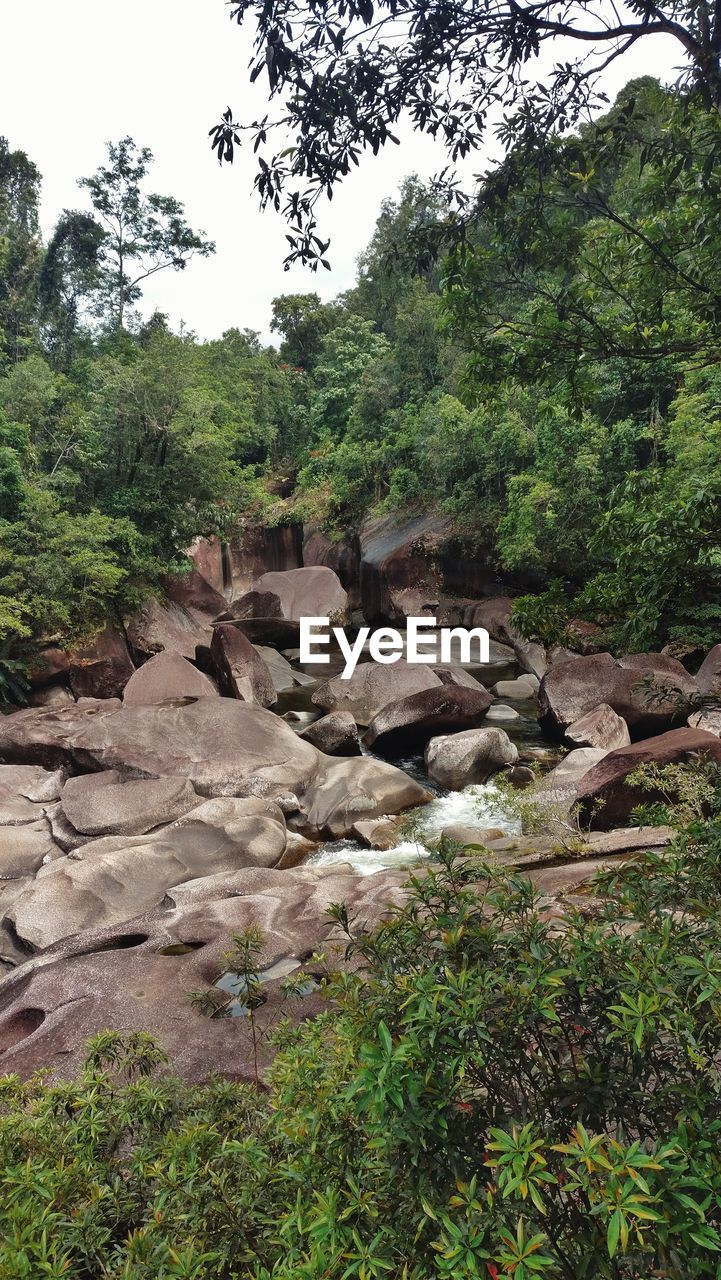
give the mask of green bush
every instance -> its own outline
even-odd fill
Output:
[[[374,933],[356,930],[340,906],[334,912],[361,967],[333,980],[334,1005],[316,1021],[282,1029],[269,1091],[220,1081],[197,1087],[150,1073],[163,1058],[145,1037],[104,1034],[91,1042],[85,1070],[73,1083],[3,1080],[0,1127],[3,1192],[0,1204],[0,1278],[226,1278],[464,1280],[468,1277],[637,1277],[718,1277],[721,1257],[721,977],[718,896],[701,911],[669,912],[688,886],[677,865],[721,849],[717,818],[680,836],[672,854],[671,888],[662,891],[663,863],[653,860],[654,892],[647,894],[642,877],[617,878],[616,893],[601,916],[571,913],[563,925],[543,915],[527,881],[491,872],[443,848],[429,875],[413,881],[407,904]]]

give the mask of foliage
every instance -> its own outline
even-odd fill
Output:
[[[166,1277],[357,1278],[404,1275],[410,1280],[499,1276],[636,1278],[716,1276],[720,1246],[719,1065],[721,1046],[718,891],[710,890],[698,912],[674,863],[652,862],[651,894],[633,868],[600,915],[570,914],[561,930],[544,916],[528,883],[443,847],[428,874],[413,880],[407,902],[370,935],[351,921],[342,905],[332,911],[362,969],[345,970],[332,987],[335,1006],[315,1020],[282,1030],[269,1093],[220,1081],[197,1087],[150,1073],[162,1057],[146,1038],[105,1032],[90,1043],[85,1069],[74,1082],[51,1085],[6,1078],[2,1086],[0,1149],[4,1173],[0,1275]],[[679,835],[674,857],[699,866],[696,845],[719,846],[716,817]],[[679,900],[686,910],[672,918],[666,908]]]
[[[93,175],[80,181],[80,186],[87,189],[103,233],[97,244],[98,280],[98,307],[109,310],[112,326],[122,329],[127,311],[142,295],[142,283],[157,272],[168,269],[182,270],[193,255],[207,256],[214,252],[214,245],[201,234],[194,232],[184,218],[184,208],[175,198],[143,191],[143,185],[154,157],[148,148],[138,148],[129,136],[114,144],[108,144],[108,162]]]
[[[304,0],[232,0],[231,17],[239,25],[255,24],[249,82],[267,77],[268,112],[254,120],[235,121],[230,106],[209,133],[219,162],[231,161],[247,132],[259,161],[254,185],[263,205],[282,210],[290,226],[288,264],[299,259],[316,268],[327,263],[328,243],[317,232],[317,206],[360,162],[362,155],[401,141],[394,132],[403,116],[409,117],[415,130],[443,143],[450,161],[438,186],[463,209],[456,170],[458,162],[482,146],[491,127],[506,148],[517,142],[533,153],[565,133],[605,102],[599,74],[640,40],[663,34],[679,43],[683,98],[701,103],[711,117],[721,101],[721,16],[708,5],[701,14],[693,0],[675,0],[667,6],[632,0],[627,13],[604,14],[592,0],[580,0],[573,14],[558,0],[539,7],[534,3],[504,0],[489,6],[407,3],[399,6],[395,0],[324,0],[309,7]],[[563,58],[539,57],[543,46],[562,38]]]

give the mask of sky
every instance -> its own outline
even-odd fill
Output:
[[[0,0],[0,33],[5,51],[0,89],[0,131],[13,149],[25,150],[43,174],[41,221],[46,238],[63,208],[88,208],[87,194],[77,187],[77,178],[92,174],[104,160],[104,143],[129,135],[154,152],[151,189],[183,201],[190,225],[205,232],[218,246],[213,258],[192,260],[183,272],[164,271],[147,284],[141,309],[146,315],[158,308],[205,339],[215,337],[231,326],[254,329],[270,341],[271,300],[282,293],[315,291],[329,299],[353,284],[357,257],[369,240],[383,198],[394,196],[405,174],[434,175],[446,162],[442,148],[408,128],[399,130],[402,147],[391,146],[356,169],[321,213],[320,232],[331,237],[331,270],[314,273],[300,266],[284,272],[285,224],[272,210],[261,214],[252,186],[255,167],[252,156],[241,150],[232,167],[218,165],[209,147],[208,130],[229,103],[236,118],[252,118],[264,108],[260,80],[251,91],[246,75],[250,36],[231,23],[225,0],[63,0]],[[650,73],[669,80],[678,61],[678,45],[664,37],[642,40],[608,73],[604,87],[611,96],[631,77]],[[477,155],[468,167],[470,174],[485,168],[485,158]]]

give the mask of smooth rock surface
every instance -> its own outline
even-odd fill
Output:
[[[285,820],[279,808],[266,800],[225,798],[206,801],[177,822],[159,832],[137,837],[112,836],[88,843],[71,855],[40,869],[34,882],[13,903],[8,914],[21,941],[37,952],[62,939],[81,930],[116,925],[159,903],[168,889],[184,881],[254,865],[271,866],[281,858],[286,842]]]
[[[483,782],[505,766],[513,764],[518,760],[518,751],[503,729],[497,728],[480,728],[443,736],[433,737],[428,743],[425,750],[425,762],[429,776],[442,786],[457,790],[471,783]]]
[[[158,704],[173,699],[211,697],[218,697],[218,690],[211,680],[177,652],[163,651],[152,657],[134,673],[125,688],[122,701],[127,707]]]
[[[282,617],[297,622],[304,617],[329,617],[331,625],[342,625],[349,621],[348,600],[347,594],[333,570],[325,566],[314,566],[277,572],[268,572],[260,576],[253,585],[256,592],[271,592],[279,598]]]
[[[627,724],[609,705],[602,703],[568,726],[565,732],[565,739],[573,748],[588,747],[599,747],[610,750],[629,745],[631,740]]]
[[[133,674],[134,668],[125,637],[115,628],[108,626],[85,644],[79,645],[68,652],[68,676],[71,689],[75,697],[108,698],[119,697]]]
[[[198,805],[199,799],[189,781],[184,778],[165,777],[123,782],[114,770],[106,774],[87,774],[69,779],[62,792],[62,807],[66,818],[78,832],[90,836],[113,835],[140,835],[176,821]],[[103,782],[107,775],[111,782]]]
[[[339,710],[328,714],[312,722],[308,727],[301,730],[300,736],[326,755],[339,756],[361,755],[361,750],[356,722],[350,712]]]
[[[117,769],[124,778],[171,776],[188,778],[200,796],[268,796],[293,791],[301,795],[318,772],[320,756],[312,746],[300,739],[284,721],[269,711],[232,699],[204,697],[192,702],[120,707],[117,702],[91,701],[58,711],[31,709],[0,718],[0,754],[9,760],[33,761],[50,767],[67,766],[72,772]]]
[[[358,665],[352,676],[346,680],[338,676],[321,685],[312,696],[312,702],[326,711],[343,710],[350,712],[358,725],[367,726],[376,714],[388,704],[423,690],[442,687],[440,679],[430,668],[424,665],[409,664],[401,659],[391,665],[382,665],[371,662]]]
[[[363,738],[364,744],[382,755],[392,754],[410,747],[424,746],[431,738],[445,732],[452,733],[470,728],[476,728],[481,724],[492,701],[491,695],[479,684],[473,689],[455,685],[442,685],[436,688],[424,689],[386,705],[372,719]]]
[[[217,672],[221,689],[226,695],[260,707],[268,707],[275,704],[277,696],[270,670],[253,645],[243,633],[231,624],[215,625],[210,648],[211,657]]]
[[[603,702],[627,722],[632,737],[642,737],[662,732],[674,724],[685,723],[692,699],[698,695],[698,687],[678,661],[664,654],[646,654],[632,655],[616,660],[609,653],[601,653],[554,665],[543,679],[539,692],[539,720],[545,731],[558,734]]]
[[[594,828],[604,830],[614,826],[626,824],[633,809],[640,804],[649,804],[663,797],[631,785],[626,779],[643,764],[665,765],[702,759],[721,762],[721,740],[714,735],[698,729],[682,728],[611,752],[581,779],[577,787],[576,797],[583,815]]]

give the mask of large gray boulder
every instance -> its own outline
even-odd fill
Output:
[[[329,617],[331,625],[342,625],[349,621],[348,598],[336,574],[327,566],[314,566],[275,572],[266,572],[254,582],[254,591],[264,593],[272,593],[279,598],[282,617],[298,622],[302,617]]]
[[[218,697],[218,690],[211,680],[179,653],[162,651],[152,657],[137,670],[128,682],[123,693],[123,704],[128,706],[153,705],[173,699],[211,697]]]
[[[674,725],[684,723],[699,691],[696,683],[677,660],[662,654],[637,654],[616,660],[607,652],[556,664],[548,672],[542,681],[539,693],[539,720],[545,731],[558,736],[569,726],[604,702],[626,721],[632,737],[641,737],[660,733]]]
[[[480,726],[492,701],[491,695],[480,684],[473,689],[455,685],[443,685],[434,688],[424,689],[386,705],[372,719],[363,738],[364,744],[383,755],[391,755],[410,748],[422,746],[439,733],[450,733]]]
[[[432,738],[425,748],[425,761],[429,776],[442,786],[457,790],[471,783],[483,782],[504,767],[515,763],[518,759],[518,750],[503,729],[495,728],[479,728]]]
[[[232,624],[215,625],[210,649],[211,657],[216,669],[221,688],[225,694],[256,706],[267,707],[274,705],[277,700],[277,696],[272,677],[267,665],[248,638]]]
[[[122,835],[140,835],[176,821],[198,805],[199,799],[188,779],[168,777],[123,781],[117,771],[111,770],[102,773],[82,775],[68,779],[62,794],[62,810],[67,820],[76,831],[89,836]]]
[[[628,745],[631,741],[627,723],[608,704],[602,703],[568,726],[565,732],[565,739],[573,748],[598,747],[611,750]]]
[[[40,867],[34,882],[17,897],[8,912],[16,934],[23,943],[37,952],[78,931],[118,924],[160,903],[168,889],[188,880],[251,866],[272,866],[280,860],[286,845],[285,819],[279,807],[266,800],[222,798],[204,802],[179,821],[155,833],[134,837],[112,836],[90,842],[71,855]]]
[[[358,665],[349,679],[334,677],[322,685],[312,697],[313,703],[326,711],[344,710],[350,712],[358,725],[367,726],[378,712],[388,704],[420,691],[443,686],[441,680],[429,666],[410,664],[401,659],[393,664],[384,665],[371,662]]]

